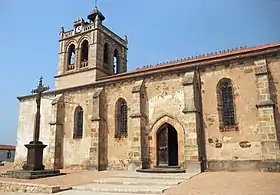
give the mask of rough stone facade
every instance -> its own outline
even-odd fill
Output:
[[[166,124],[171,125],[176,131],[176,138],[167,138],[172,147],[173,141],[177,149],[169,152],[177,154],[178,165],[188,171],[201,170],[275,170],[279,169],[280,161],[279,139],[280,135],[280,116],[279,112],[280,92],[280,48],[280,44],[268,45],[252,48],[243,48],[195,57],[126,72],[126,48],[127,40],[122,39],[102,25],[102,14],[96,9],[93,13],[92,23],[86,23],[81,34],[74,31],[61,32],[59,67],[55,90],[44,94],[42,104],[40,140],[48,145],[44,152],[44,163],[47,168],[78,168],[98,170],[132,170],[144,168],[152,168],[159,165],[160,152],[159,141],[159,129]],[[27,149],[23,146],[31,140],[35,113],[35,104],[34,95],[19,97],[20,105],[16,156],[15,163],[19,166],[26,158]],[[69,73],[65,69],[67,58],[67,43],[75,42],[80,43],[84,37],[88,37],[90,43],[88,57],[88,67],[80,69],[78,59],[75,64],[76,68]],[[225,79],[231,81],[235,124],[228,126],[224,124],[221,108],[221,99],[219,89],[219,83]],[[119,70],[118,74],[113,74],[113,54],[109,52],[108,70],[104,70],[104,44],[109,37],[112,43],[118,43],[120,48],[120,57],[117,65]],[[116,137],[117,125],[117,101],[122,98],[127,104],[127,135],[120,137]],[[82,136],[78,139],[74,138],[75,130],[75,111],[78,105],[83,108]],[[101,30],[106,30],[107,34]]]

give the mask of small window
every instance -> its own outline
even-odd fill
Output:
[[[126,137],[127,135],[127,104],[125,100],[121,98],[117,101],[116,106],[116,112],[115,116],[116,118],[115,137]]]
[[[75,139],[82,138],[83,134],[83,111],[82,107],[78,106],[75,110],[74,117],[74,131],[73,138]]]
[[[12,155],[10,150],[8,150],[7,155],[7,159],[11,159]]]
[[[119,67],[120,69],[119,64],[119,53],[117,49],[115,49],[114,52],[114,59],[113,70],[114,74],[118,74],[119,72]]]

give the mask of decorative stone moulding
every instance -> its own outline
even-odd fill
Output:
[[[266,107],[274,107],[275,105],[273,101],[271,100],[262,100],[264,101],[260,101],[256,106],[257,108]]]

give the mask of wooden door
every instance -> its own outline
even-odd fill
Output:
[[[160,129],[157,135],[157,144],[158,162],[158,166],[168,166],[168,129],[167,125],[163,127]]]

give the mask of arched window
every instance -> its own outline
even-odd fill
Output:
[[[87,40],[84,40],[81,45],[81,59],[80,57],[81,61],[80,66],[81,68],[89,66],[88,65],[88,47],[89,45]]]
[[[233,89],[232,82],[230,79],[226,78],[219,80],[217,87],[218,108],[219,113],[220,125],[220,129],[223,131],[234,130],[236,129],[235,124],[236,126],[235,115],[235,110],[233,93]]]
[[[127,135],[127,104],[125,100],[121,98],[116,102],[116,114],[115,112],[116,122],[115,137],[126,137]]]
[[[74,139],[81,138],[82,138],[83,134],[83,110],[81,106],[79,106],[75,109],[74,116],[74,130],[73,137]]]
[[[108,67],[109,59],[109,47],[108,43],[106,43],[104,44],[103,59],[104,67]]]
[[[75,45],[73,44],[72,43],[68,49],[68,59],[67,70],[72,70],[74,69],[75,59]]]
[[[118,74],[119,72],[119,53],[117,49],[115,49],[114,52],[114,59],[113,70],[115,74]]]

